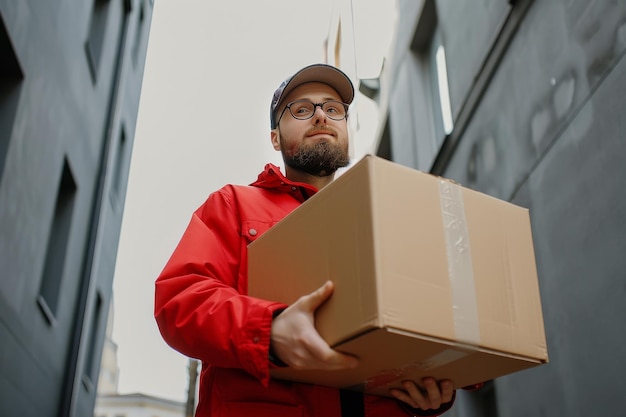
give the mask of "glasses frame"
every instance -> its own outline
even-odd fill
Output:
[[[315,114],[318,106],[326,116],[330,119],[336,121],[340,121],[346,119],[348,114],[349,104],[342,102],[338,100],[329,100],[324,102],[318,103],[314,103],[308,100],[294,100],[296,101],[289,102],[282,111],[276,122],[276,126],[278,126],[286,110],[288,110],[292,117],[297,120],[307,120],[312,118]],[[291,106],[297,103],[301,103],[303,102],[309,103],[314,106],[313,110],[309,116],[305,117],[298,116],[294,115],[291,110]],[[342,104],[345,110],[345,114],[339,118],[332,116],[325,112],[323,106],[328,103],[337,103]]]

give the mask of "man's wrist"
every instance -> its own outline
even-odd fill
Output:
[[[268,356],[269,362],[273,365],[277,367],[288,367],[288,364],[287,364],[280,359],[275,353],[270,343],[270,347],[268,352]]]
[[[272,344],[270,339],[270,343],[268,351],[268,356],[269,362],[273,365],[277,367],[288,367],[288,365],[279,358],[274,351]],[[284,308],[282,308],[274,311],[272,315],[272,320],[275,318],[284,311]]]

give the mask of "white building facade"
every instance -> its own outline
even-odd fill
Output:
[[[98,396],[94,411],[94,417],[185,417],[185,403],[159,398],[138,393],[122,395],[118,394],[102,395]]]

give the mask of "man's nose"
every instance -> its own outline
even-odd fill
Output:
[[[322,121],[325,121],[327,116],[325,112],[323,110],[321,105],[317,105],[315,106],[314,115],[314,122],[317,124]]]

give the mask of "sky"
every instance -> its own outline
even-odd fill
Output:
[[[273,92],[284,79],[304,66],[324,60],[324,41],[328,34],[334,0],[321,0],[305,4],[289,0],[255,1],[155,0],[124,213],[114,280],[114,308],[113,340],[117,345],[118,366],[120,370],[118,390],[121,394],[136,392],[185,402],[187,385],[187,358],[173,350],[163,342],[153,317],[154,282],[177,244],[193,212],[211,193],[227,183],[247,184],[253,181],[268,161],[282,167],[281,155],[271,147],[269,129],[269,103]],[[359,0],[356,13],[362,48],[356,48],[361,70],[365,79],[380,70],[380,54],[390,42],[388,23],[393,21],[393,1]],[[375,130],[376,125],[368,126],[373,118],[363,118],[361,128]],[[367,109],[368,104],[363,97],[361,101]]]

